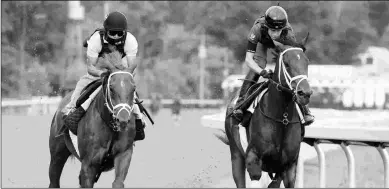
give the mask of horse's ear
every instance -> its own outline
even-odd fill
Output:
[[[281,43],[277,41],[273,40],[273,44],[275,45],[276,50],[280,51],[280,52],[284,50],[285,46]]]
[[[307,35],[302,41],[303,46],[305,46],[309,38],[310,33],[308,31]]]
[[[133,76],[134,78],[135,76],[136,75],[134,70],[131,68],[129,67],[125,69],[125,71],[131,73]]]

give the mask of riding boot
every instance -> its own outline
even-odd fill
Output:
[[[307,105],[303,106],[300,106],[303,114],[304,116],[304,121],[305,121],[303,125],[303,126],[307,126],[313,123],[315,118],[311,113]]]
[[[260,76],[255,72],[251,70],[250,70],[248,74],[247,74],[243,83],[240,90],[238,99],[235,105],[233,115],[238,122],[241,122],[243,118],[244,112],[246,109],[247,108],[242,106],[239,108],[236,107],[245,100],[245,96],[249,88],[256,83]]]
[[[79,122],[83,117],[86,112],[83,108],[84,107],[77,107],[72,113],[71,111],[71,116],[67,116],[64,120],[65,125],[69,128],[69,130],[73,132],[76,136],[77,135],[78,125]]]
[[[75,108],[70,107],[66,106],[60,111],[63,113],[62,117],[64,121],[68,115],[75,111]]]
[[[136,118],[135,122],[136,132],[135,141],[139,140],[143,140],[145,138],[145,134],[144,130],[145,126],[145,122],[143,118],[143,114],[141,113],[140,108],[138,104],[137,103],[134,107],[133,112],[134,113]]]
[[[141,119],[137,119],[135,120],[136,130],[136,135],[134,140],[136,141],[139,140],[144,140],[145,136],[144,127],[145,129],[145,124],[143,120]]]

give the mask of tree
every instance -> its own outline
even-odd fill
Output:
[[[367,2],[369,7],[369,12],[368,14],[371,26],[372,26],[375,28],[378,35],[378,39],[379,41],[382,37],[389,23],[388,16],[389,18],[389,3],[384,1],[375,2],[373,1],[369,1],[371,2]]]
[[[45,89],[40,89],[33,85],[29,85],[28,79],[35,76],[24,75],[29,69],[32,73],[39,72],[45,69],[36,69],[32,68],[37,60],[40,64],[44,65],[48,62],[57,62],[57,58],[59,53],[63,48],[62,44],[65,37],[65,31],[67,19],[67,8],[63,9],[67,2],[44,2],[40,1],[36,2],[18,2],[6,1],[2,3],[2,50],[2,77],[8,78],[1,83],[5,84],[4,91],[4,95],[12,95],[14,97],[31,95],[37,91],[45,91]],[[18,76],[15,81],[13,76]]]

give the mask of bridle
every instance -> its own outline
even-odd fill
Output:
[[[110,74],[107,80],[107,85],[105,93],[106,95],[105,101],[105,105],[112,115],[114,120],[117,120],[117,118],[120,112],[122,111],[126,111],[128,114],[130,116],[134,108],[135,103],[132,106],[127,103],[120,103],[115,105],[112,103],[112,99],[110,89],[110,82],[113,75],[120,74],[129,74],[132,78],[134,77],[132,73],[124,71],[118,71]],[[115,110],[118,109],[119,109],[116,114],[115,115]]]

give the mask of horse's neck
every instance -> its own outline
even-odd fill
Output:
[[[92,108],[96,108],[99,111],[103,109],[101,108],[103,108],[106,101],[105,100],[104,94],[105,90],[105,89],[106,88],[102,87],[98,94],[96,96],[94,102],[90,105],[94,107]]]
[[[266,111],[271,115],[277,116],[278,115],[283,115],[288,107],[291,103],[291,96],[290,98],[288,93],[287,95],[285,92],[278,91],[275,84],[271,83],[270,82],[268,89],[267,101],[265,102],[267,105]]]

